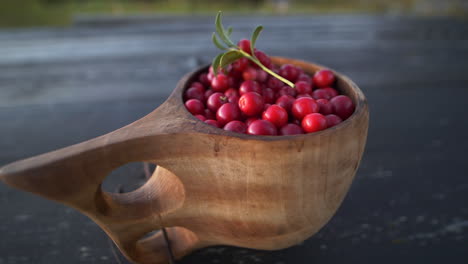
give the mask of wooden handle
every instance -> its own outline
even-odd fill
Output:
[[[107,193],[101,189],[101,185],[106,176],[116,168],[130,162],[141,161],[156,162],[159,158],[163,159],[175,152],[162,149],[169,147],[161,142],[166,142],[173,135],[165,132],[166,128],[173,127],[164,120],[157,120],[157,110],[147,117],[132,124],[103,136],[78,144],[31,158],[12,163],[0,169],[0,179],[10,186],[42,196],[46,198],[60,202],[77,209],[95,221],[113,240],[126,257],[135,262],[142,263],[167,263],[168,257],[166,247],[160,234],[141,240],[148,233],[163,227],[160,215],[175,205],[183,202],[183,195],[172,195],[171,192],[181,193],[177,188],[183,188],[176,176],[165,170],[159,169],[145,185],[134,192],[122,194]],[[169,233],[175,245],[182,245],[174,254],[178,256],[195,247],[197,238],[186,230],[171,229]]]

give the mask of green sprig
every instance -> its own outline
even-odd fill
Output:
[[[247,53],[242,50],[236,45],[234,45],[233,41],[229,38],[232,32],[232,28],[230,26],[226,31],[223,26],[221,19],[222,12],[220,10],[216,17],[215,23],[216,29],[212,36],[212,40],[215,46],[224,52],[216,56],[213,60],[212,64],[215,76],[217,75],[219,68],[224,68],[230,64],[234,62],[240,58],[244,57],[250,60],[259,66],[263,70],[281,81],[294,88],[295,85],[293,83],[277,74],[268,68],[259,61],[254,54],[255,46],[257,39],[264,27],[260,26],[256,27],[252,34],[250,42],[251,48],[253,54],[251,55]]]

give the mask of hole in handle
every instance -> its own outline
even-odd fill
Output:
[[[156,169],[157,165],[149,163],[141,162],[131,162],[133,163],[128,163],[113,170],[105,179],[102,184],[102,188],[105,192],[112,193],[128,193],[136,190],[145,184],[150,176],[151,176]]]

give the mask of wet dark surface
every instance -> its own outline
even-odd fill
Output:
[[[320,232],[300,245],[288,249],[272,252],[226,247],[207,248],[197,252],[176,263],[396,263],[468,263],[468,165],[466,155],[468,144],[467,100],[468,96],[468,23],[451,19],[356,16],[318,16],[314,17],[228,17],[225,23],[235,25],[234,37],[247,36],[254,25],[262,23],[266,28],[257,46],[271,54],[300,58],[324,64],[348,75],[362,88],[369,100],[371,118],[367,148],[359,171],[348,195],[336,215]],[[145,115],[164,101],[180,77],[198,64],[208,62],[216,51],[208,39],[213,29],[211,17],[173,18],[167,17],[134,23],[130,21],[90,23],[80,23],[71,28],[10,31],[0,31],[0,165],[82,141],[118,128]],[[74,210],[29,194],[17,191],[0,184],[0,264],[25,263],[117,263],[105,234],[91,221]],[[128,189],[145,179],[138,163],[117,171],[106,183],[111,189],[121,184]]]

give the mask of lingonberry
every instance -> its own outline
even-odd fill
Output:
[[[211,84],[212,89],[216,92],[223,92],[229,88],[229,81],[227,76],[221,73],[219,73],[212,79]]]
[[[235,120],[240,120],[241,118],[241,112],[237,104],[231,103],[226,103],[221,106],[218,110],[216,114],[217,120],[219,124],[219,125],[223,126],[229,122]]]
[[[248,67],[243,71],[242,76],[242,78],[247,81],[248,80],[253,80],[253,81],[257,79],[257,73],[258,75],[257,69],[256,69],[252,67]]]
[[[253,135],[277,135],[277,130],[275,126],[270,122],[266,120],[258,120],[254,121],[248,126],[247,133]]]
[[[302,73],[298,76],[298,77],[296,81],[299,82],[299,81],[303,81],[311,85],[312,89],[313,88],[312,86],[313,82],[312,84],[312,79],[308,74]]]
[[[228,96],[227,98],[228,102],[232,103],[236,103],[237,104],[240,98],[238,95],[233,94],[233,95]]]
[[[282,107],[289,113],[291,112],[291,109],[293,104],[296,99],[294,97],[287,95],[283,95],[276,100],[276,104]]]
[[[332,98],[339,95],[338,91],[336,89],[329,87],[324,87],[326,88],[321,88],[324,90],[328,92],[328,93]]]
[[[319,112],[324,115],[328,115],[333,113],[333,107],[331,103],[326,99],[318,99],[316,101],[319,106]]]
[[[245,134],[247,131],[247,125],[244,123],[240,121],[234,120],[235,121],[231,121],[225,125],[223,129],[229,131],[240,133],[241,133]]]
[[[212,119],[208,119],[204,121],[206,122],[205,123],[219,128],[219,125],[217,121]]]
[[[190,99],[185,102],[185,105],[187,109],[191,114],[196,115],[202,115],[204,112],[205,107],[201,101],[197,99]]]
[[[240,96],[238,90],[234,88],[230,88],[224,92],[224,95],[227,97],[234,96],[232,95],[239,96]]]
[[[232,69],[237,72],[242,72],[247,68],[249,64],[249,60],[248,59],[243,57],[243,58],[238,59],[233,63],[232,64]]]
[[[280,80],[275,77],[271,76],[270,75],[267,82],[267,86],[275,91],[279,91],[285,84]]]
[[[284,126],[288,121],[288,114],[286,110],[280,106],[278,105],[271,105],[263,112],[262,116],[263,120],[265,120],[269,121],[274,124],[277,128],[280,128]]]
[[[287,79],[292,82],[295,82],[297,79],[300,73],[300,71],[293,65],[289,64],[285,64],[281,66],[279,73],[281,76]]]
[[[319,112],[319,106],[314,99],[305,97],[303,97],[295,100],[292,106],[291,111],[294,117],[299,120],[302,120],[306,115]]]
[[[328,128],[331,127],[335,126],[343,121],[339,116],[332,114],[328,115],[325,116],[325,117],[327,121],[327,126]]]
[[[272,104],[275,102],[275,92],[270,88],[264,88],[262,93],[264,100],[265,103]]]
[[[217,92],[215,93],[214,93],[208,98],[207,103],[207,108],[213,112],[215,112],[224,104],[228,102],[227,98],[223,93]]]
[[[258,82],[250,80],[249,80],[242,82],[239,88],[239,92],[241,96],[246,93],[251,92],[255,92],[259,94],[263,94],[262,93],[261,87]]]
[[[332,71],[328,70],[321,70],[317,72],[316,72],[313,77],[313,81],[314,85],[320,88],[330,86],[335,82],[335,77]]]
[[[261,83],[262,83],[266,82],[268,78],[268,74],[264,71],[260,69],[258,71],[257,69],[256,80],[257,81]]]
[[[255,50],[255,55],[260,62],[266,67],[270,69],[274,66],[273,65],[269,56],[268,56],[263,52],[259,50]]]
[[[201,101],[202,103],[205,99],[204,93],[200,88],[194,87],[188,88],[185,92],[184,96],[185,100],[193,99],[197,99]]]
[[[239,48],[245,52],[251,55],[252,55],[251,49],[251,45],[249,40],[247,39],[241,39],[238,43]]]
[[[259,120],[259,118],[255,117],[250,117],[248,118],[247,118],[245,122],[248,127],[253,121]]]
[[[312,90],[312,86],[308,83],[304,81],[299,81],[295,83],[295,88],[297,93],[300,94],[311,94]]]
[[[198,114],[200,115],[195,115],[195,117],[204,122],[206,119],[206,117],[202,115]]]
[[[302,121],[302,127],[305,132],[310,133],[322,130],[327,128],[327,121],[325,117],[322,114],[318,113],[312,113],[305,116]]]
[[[287,124],[280,129],[280,135],[291,135],[304,134],[304,132],[301,126],[298,125],[293,123],[288,123],[290,124]]]
[[[216,116],[214,112],[213,112],[209,109],[205,109],[204,111],[204,115],[206,118],[207,119],[214,119],[212,120],[216,119]]]
[[[317,89],[312,92],[312,97],[317,100],[318,99],[325,99],[330,100],[332,97],[331,92],[324,89]]]
[[[250,116],[254,116],[261,113],[263,111],[264,103],[263,97],[259,94],[255,92],[250,92],[243,94],[240,98],[238,104],[240,109],[245,115]]]
[[[284,95],[289,95],[293,97],[295,97],[297,93],[295,89],[289,86],[284,86],[279,90],[278,95],[278,97],[280,97]]]
[[[202,73],[201,75],[200,73],[199,79],[198,77],[199,82],[203,84],[205,88],[206,87],[210,86],[211,83],[207,76],[207,73]]]
[[[351,116],[354,111],[355,107],[354,104],[350,98],[344,95],[338,95],[330,100],[331,105],[332,104],[334,113],[344,120]]]
[[[311,98],[313,97],[309,94],[300,94],[296,96],[297,99],[300,98],[304,97]]]
[[[205,91],[204,96],[206,102],[210,96],[214,93],[214,91],[210,89],[209,89]]]
[[[203,84],[200,82],[194,82],[192,83],[191,83],[190,87],[198,88],[202,93],[205,92],[205,88]]]

